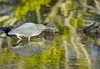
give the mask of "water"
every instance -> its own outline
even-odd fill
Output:
[[[18,39],[16,37],[10,38],[9,37],[5,38],[1,38],[2,42],[0,50],[0,69],[99,69],[100,62],[99,57],[100,52],[99,45],[95,44],[93,44],[94,41],[89,37],[85,36],[82,32],[81,34],[83,34],[83,36],[81,35],[74,35],[80,33],[82,31],[75,33],[74,34],[72,37],[71,35],[70,41],[67,41],[67,38],[69,38],[65,36],[68,34],[62,34],[64,35],[58,34],[56,34],[45,36],[49,38],[47,39],[46,39],[43,37],[42,36],[38,38],[39,37],[33,37],[31,38],[31,42],[27,42],[27,38],[23,38],[23,40],[21,42],[17,43]],[[54,36],[52,39],[51,36]],[[90,41],[91,39],[92,41],[92,42]],[[73,32],[75,32],[74,30]]]
[[[3,23],[3,18],[0,22],[0,26],[6,26],[11,25],[15,23],[17,19],[14,20],[13,17],[17,17],[20,19],[18,22],[19,24],[21,19],[22,17],[22,21],[31,21],[36,22],[49,21],[53,22],[59,28],[60,32],[59,34],[55,33],[43,33],[37,37],[32,37],[30,42],[27,41],[27,38],[22,38],[23,40],[18,43],[18,39],[15,37],[10,38],[6,36],[3,32],[0,32],[0,69],[100,69],[100,40],[99,40],[96,42],[90,37],[84,34],[83,31],[84,27],[87,26],[91,25],[94,21],[99,22],[100,20],[100,16],[98,10],[97,12],[92,12],[96,10],[94,10],[94,9],[85,7],[83,6],[82,5],[77,8],[77,2],[81,4],[81,1],[79,1],[65,0],[65,2],[61,2],[64,0],[59,0],[56,4],[55,2],[57,1],[52,2],[51,6],[50,8],[42,7],[40,14],[32,10],[30,11],[29,16],[26,20],[23,20],[23,18],[25,19],[24,15],[23,15],[22,5],[19,5],[19,10],[17,9],[15,13],[18,16],[12,16],[12,18],[7,17],[8,21],[6,19]],[[0,7],[1,14],[10,15],[13,11],[13,9],[17,6],[20,1],[12,3],[11,0],[7,0],[11,2],[10,7],[9,5],[8,7],[11,9],[3,9],[4,8]],[[89,5],[93,4],[92,7],[96,6],[93,3],[97,4],[96,3],[96,2],[88,0],[88,5]],[[30,0],[30,3],[28,2],[26,3],[31,4],[32,4]],[[29,9],[29,6],[26,6],[27,9]],[[84,4],[86,1],[87,0],[84,0]],[[92,11],[91,13],[87,13],[91,11]],[[26,14],[26,11],[23,13]],[[22,14],[18,14],[18,12],[20,13]],[[16,4],[13,6],[11,5]],[[96,9],[99,10],[97,7]],[[60,8],[59,6],[60,4]],[[48,11],[49,9],[49,13]],[[27,15],[28,16],[28,12]]]

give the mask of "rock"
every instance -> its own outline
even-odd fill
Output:
[[[95,22],[93,24],[89,26],[84,28],[83,30],[83,34],[84,33],[89,36],[93,38],[93,39],[97,39],[100,38],[100,24]]]

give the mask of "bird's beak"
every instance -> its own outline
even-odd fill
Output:
[[[46,29],[49,29],[54,30],[54,28],[50,27],[46,27]]]

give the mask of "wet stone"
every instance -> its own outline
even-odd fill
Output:
[[[100,24],[96,22],[93,23],[93,24],[89,26],[84,28],[83,31],[83,33],[91,37],[96,40],[96,39],[100,38]]]

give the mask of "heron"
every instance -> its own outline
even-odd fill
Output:
[[[39,35],[45,28],[46,30],[46,26],[42,24],[37,24],[30,22],[26,22],[28,23],[24,23],[15,28],[13,28],[10,32],[9,30],[8,35],[16,35],[19,40],[22,40],[21,36],[22,37],[28,37],[28,41],[30,41],[30,37]]]

